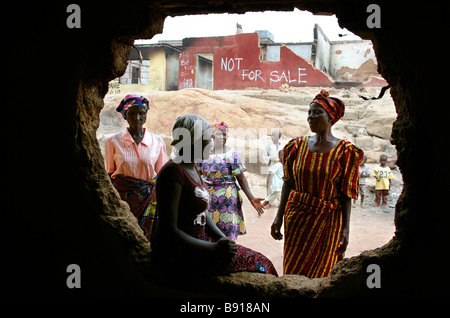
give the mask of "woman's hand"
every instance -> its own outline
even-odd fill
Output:
[[[342,231],[341,236],[339,240],[339,244],[337,250],[336,248],[336,253],[343,253],[346,251],[349,240],[350,217],[351,211],[351,198],[344,194],[341,194],[340,199],[340,203],[342,211]]]
[[[271,233],[272,237],[276,240],[282,240],[283,238],[283,236],[280,231],[282,226],[283,218],[279,218],[278,215],[277,215],[274,220],[271,227]]]
[[[349,241],[349,229],[348,227],[344,227],[339,241],[339,245],[336,251],[337,254],[343,253],[346,251]]]
[[[225,237],[224,237],[215,242],[215,253],[218,258],[220,263],[226,266],[232,263],[236,254],[238,250],[238,246],[236,244],[232,239]]]
[[[283,222],[285,209],[291,189],[293,189],[294,183],[293,179],[289,179],[284,181],[281,194],[280,203],[278,210],[271,227],[271,233],[272,237],[276,240],[281,240],[283,239],[283,235],[281,233],[281,227]]]
[[[265,199],[263,198],[255,198],[250,201],[252,205],[256,210],[257,211],[259,216],[262,216],[260,215],[264,214],[264,208],[262,204],[260,203]]]
[[[264,213],[264,209],[261,203],[264,199],[262,198],[255,198],[250,190],[247,179],[246,178],[243,172],[242,174],[236,175],[236,177],[237,181],[251,203],[253,207],[257,210],[258,214],[260,215]]]

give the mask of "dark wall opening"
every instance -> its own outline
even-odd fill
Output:
[[[422,174],[424,150],[434,158],[445,158],[442,140],[434,136],[444,136],[444,116],[429,116],[430,81],[424,81],[432,68],[421,50],[412,49],[417,34],[434,34],[432,25],[422,22],[434,16],[434,9],[424,6],[420,9],[387,1],[379,1],[382,17],[381,28],[368,28],[367,23],[367,7],[370,2],[352,1],[344,3],[334,0],[318,1],[208,1],[207,7],[204,1],[168,1],[121,1],[96,4],[80,2],[82,13],[81,29],[68,29],[66,23],[68,2],[45,6],[29,6],[24,14],[28,21],[36,21],[36,17],[52,16],[56,19],[40,19],[38,27],[28,26],[25,34],[29,37],[39,61],[31,69],[40,79],[38,84],[29,91],[38,103],[27,103],[27,133],[37,131],[41,137],[19,152],[21,158],[33,158],[33,169],[10,175],[12,194],[14,224],[20,228],[7,233],[14,247],[7,262],[11,295],[48,296],[97,296],[101,295],[162,297],[227,296],[231,289],[237,298],[256,291],[260,297],[428,296],[431,289],[434,296],[440,296],[447,277],[432,277],[446,241],[444,226],[448,219],[446,211],[444,187],[423,186],[438,184],[448,175],[448,170],[432,169],[426,174]],[[182,284],[163,287],[144,274],[150,255],[150,246],[137,229],[137,223],[131,221],[128,209],[118,198],[107,177],[95,134],[109,81],[123,74],[134,39],[151,37],[161,30],[165,16],[214,12],[243,12],[253,10],[291,10],[295,7],[318,14],[336,14],[340,24],[363,38],[372,40],[379,63],[379,71],[390,84],[398,115],[392,136],[398,152],[398,163],[404,178],[404,189],[396,207],[396,234],[392,241],[381,248],[341,262],[329,278],[310,280],[301,277],[285,276],[277,279],[245,274],[216,278],[205,283],[208,288],[197,290]],[[78,264],[82,272],[82,289],[69,289],[66,284],[68,264]],[[367,269],[370,264],[380,265],[382,275],[382,288],[368,288],[366,282],[368,276]],[[22,180],[26,180],[26,188],[34,190],[24,199]],[[443,111],[436,99],[433,106],[438,114]],[[16,58],[29,58],[28,54],[18,52]],[[133,12],[130,24],[124,12]],[[38,215],[30,215],[30,211],[44,211]],[[15,96],[22,96],[18,88]],[[47,68],[56,63],[58,68]],[[18,116],[24,110],[18,107]]]

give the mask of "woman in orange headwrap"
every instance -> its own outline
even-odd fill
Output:
[[[294,138],[284,147],[283,156],[284,180],[279,209],[271,228],[271,233],[274,239],[281,240],[283,236],[280,232],[284,217],[284,257],[283,264],[284,274],[293,274],[304,275],[310,278],[325,277],[329,275],[333,266],[342,259],[348,243],[351,202],[351,198],[357,198],[358,192],[358,169],[359,163],[363,156],[363,152],[348,141],[336,138],[331,131],[331,127],[344,115],[345,107],[342,101],[329,95],[324,89],[310,103],[307,120],[311,130],[316,135]]]

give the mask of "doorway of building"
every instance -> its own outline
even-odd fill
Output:
[[[204,89],[213,90],[213,53],[201,53],[196,55],[196,72],[195,87]]]

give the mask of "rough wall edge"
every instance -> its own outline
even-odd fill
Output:
[[[352,282],[352,286],[358,285],[363,288],[367,275],[365,265],[369,259],[375,263],[379,263],[384,259],[395,256],[396,245],[391,242],[381,249],[364,253],[359,256],[344,260],[337,264],[330,277],[319,279],[309,279],[303,276],[288,275],[277,278],[273,276],[254,273],[239,273],[205,279],[204,283],[210,290],[214,290],[214,294],[202,296],[222,297],[228,295],[233,291],[233,295],[239,297],[246,297],[250,294],[265,298],[290,297],[305,297],[309,298],[322,297],[334,297],[337,289],[344,289],[351,294],[351,290],[342,285],[343,280]],[[102,220],[115,229],[121,236],[124,248],[129,250],[137,265],[144,273],[149,270],[149,264],[151,256],[150,242],[146,241],[134,217],[127,206],[119,197],[109,180],[104,168],[101,154],[98,145],[87,147],[85,151],[91,160],[90,165],[97,167],[92,170],[99,172],[96,176],[92,175],[86,181],[91,187],[95,184],[97,194],[103,205]],[[86,86],[84,90],[97,93],[97,103],[93,105],[83,105],[86,109],[94,107],[99,113],[103,105],[101,90],[95,87],[98,83],[92,83],[93,87]],[[82,130],[84,135],[91,142],[83,143],[87,145],[96,142],[95,131],[98,124],[98,116],[94,116],[93,120],[89,123],[84,123],[91,125],[91,129]],[[201,295],[201,291],[190,289],[187,285],[177,287],[195,295]],[[119,54],[118,59],[127,59],[126,54]],[[155,282],[151,276],[148,281],[153,284]],[[118,65],[123,65],[122,61],[118,61]],[[99,85],[107,85],[106,81]]]
[[[367,276],[363,265],[366,260],[377,261],[391,257],[395,254],[395,247],[392,242],[380,250],[346,260],[338,264],[330,277],[311,280],[301,276],[285,276],[278,278],[259,274],[245,273],[234,274],[227,276],[212,278],[209,281],[219,293],[240,286],[240,294],[245,296],[248,290],[255,290],[267,297],[296,297],[300,296],[309,297],[322,297],[331,296],[334,289],[345,279]],[[131,214],[126,212],[126,208],[114,209],[121,205],[118,196],[108,197],[108,202],[102,201],[103,207],[103,220],[114,228],[124,230],[126,234],[120,233],[126,243],[138,250],[133,256],[137,264],[145,263],[148,255],[138,251],[142,248],[146,249],[138,238],[142,235],[130,220]],[[123,53],[117,52],[118,48],[117,43],[111,43],[112,55],[110,73],[95,81],[85,81],[84,95],[88,96],[93,91],[97,91],[96,99],[100,98],[102,100],[105,94],[104,89],[110,79],[123,74],[127,49],[132,47],[128,44],[122,44],[128,46]],[[82,121],[80,118],[80,125],[85,128],[80,130],[82,142],[80,146],[82,150],[87,156],[87,165],[99,173],[103,168],[103,175],[99,178],[104,180],[107,176],[101,163],[102,157],[98,147],[88,148],[88,144],[95,141],[95,131],[98,124],[98,118],[93,120],[85,117]],[[86,187],[92,188],[102,188],[106,191],[113,191],[112,184],[101,181],[91,175],[85,178]],[[88,103],[86,97],[83,104],[78,106],[80,112],[91,110],[93,106]],[[94,112],[99,112],[103,106],[98,100],[94,104]],[[111,215],[110,211],[114,214],[122,214],[118,217]]]

